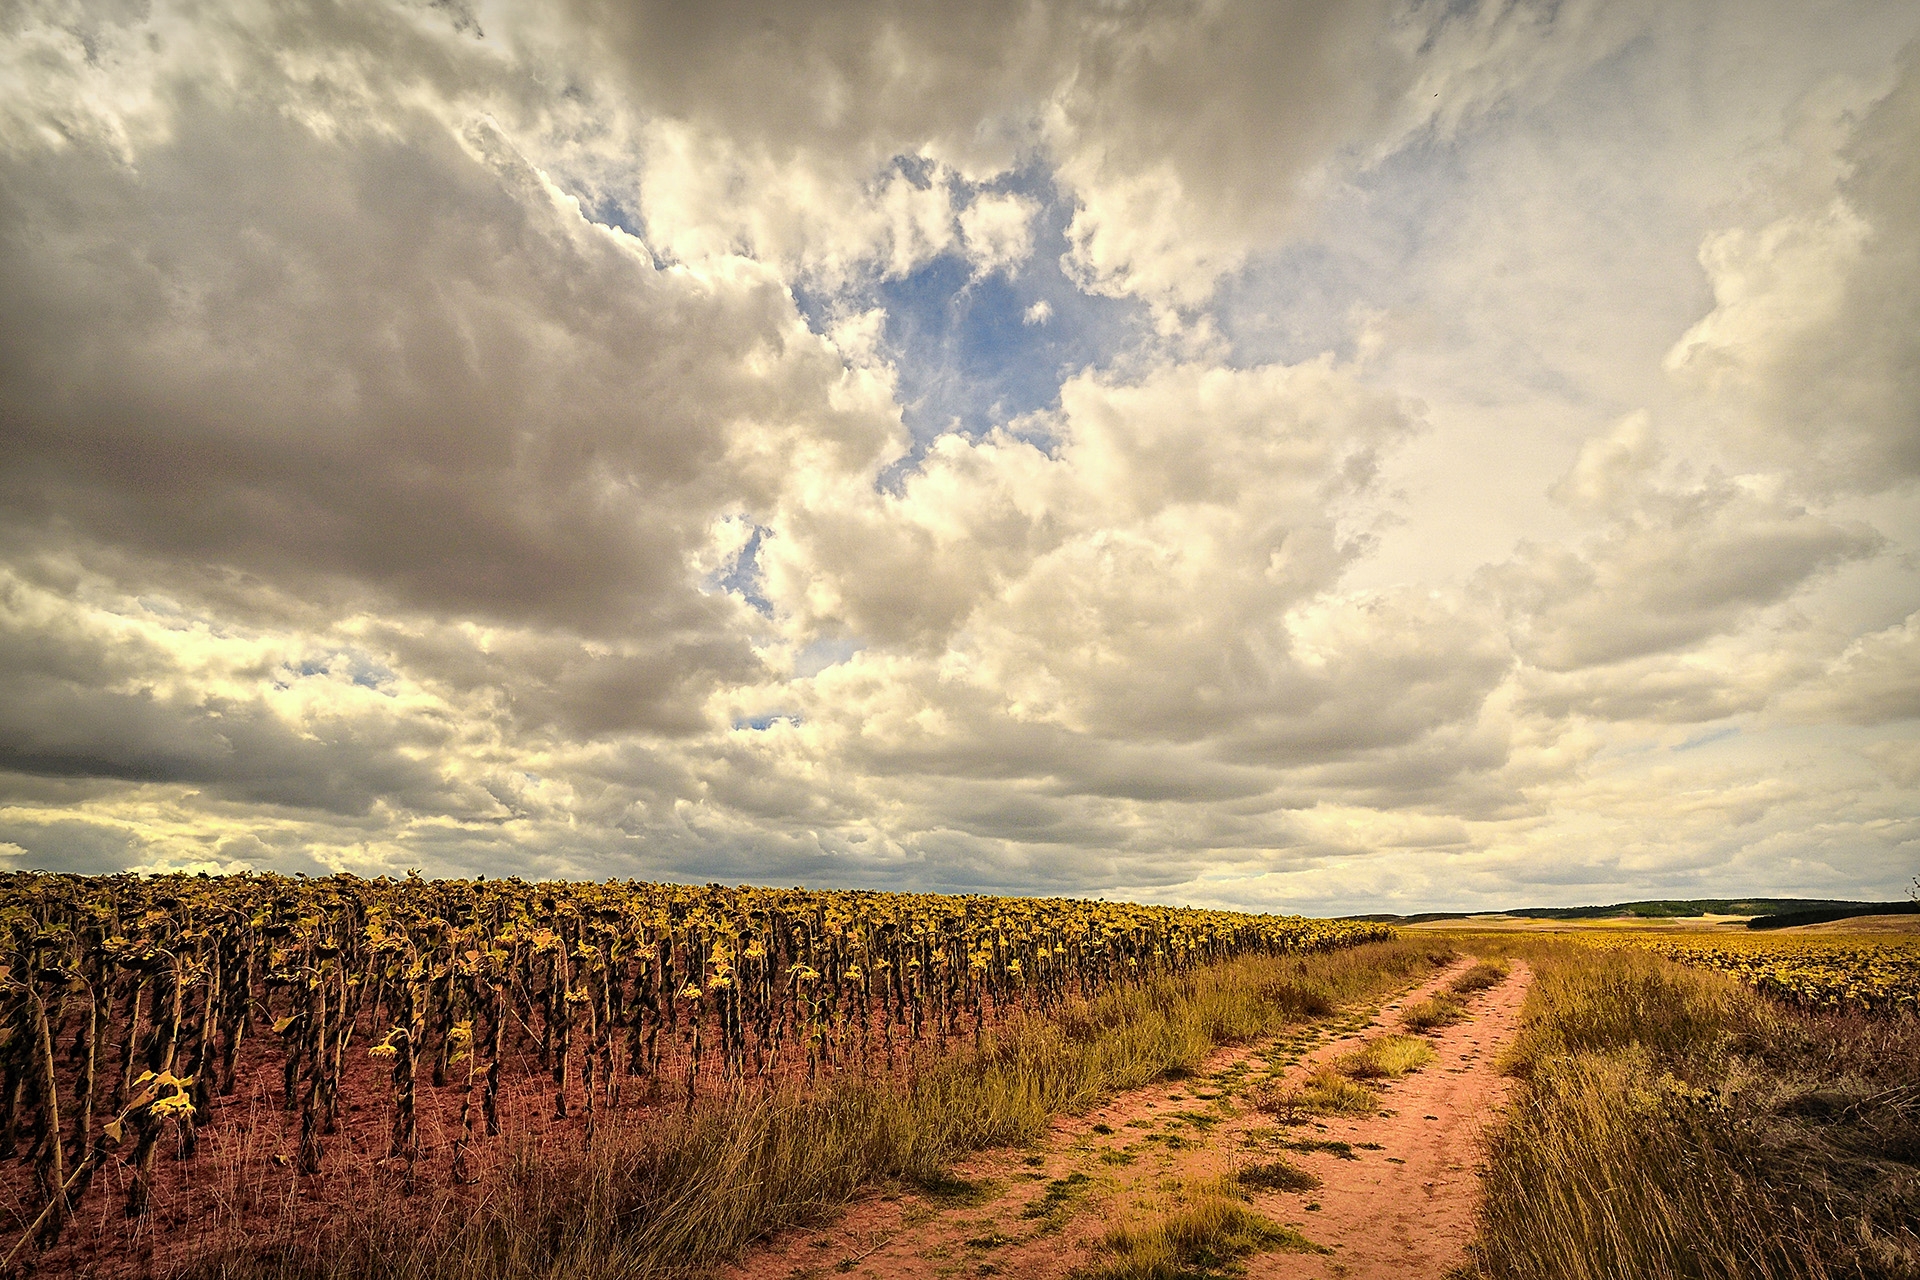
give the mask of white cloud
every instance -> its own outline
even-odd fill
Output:
[[[1911,848],[1917,584],[1911,572],[1914,399],[1914,55],[1889,61],[1890,9],[1741,56],[1735,30],[1803,32],[1789,8],[1578,3],[859,6],[576,4],[459,11],[384,4],[234,4],[105,11],[27,5],[0,40],[0,853],[43,866],[477,871],[1097,892],[1264,905],[1452,904],[1707,890],[1867,891]],[[981,431],[932,433],[902,397],[936,358],[1027,380]],[[1712,61],[1713,137],[1668,85],[1676,48]]]
[[[959,217],[959,225],[968,256],[980,273],[1016,269],[1031,256],[1033,249],[1033,221],[1040,208],[1036,201],[1016,193],[982,193],[973,199]]]
[[[1487,570],[1483,581],[1505,599],[1517,622],[1518,646],[1535,666],[1563,671],[1680,649],[1741,627],[1760,609],[1788,598],[1817,573],[1879,551],[1883,540],[1870,528],[1840,524],[1815,515],[1768,482],[1749,477],[1710,476],[1695,486],[1647,491],[1603,533],[1579,547],[1524,545],[1511,563]]]
[[[1731,418],[1730,431],[1752,455],[1789,467],[1811,484],[1866,491],[1911,484],[1920,474],[1920,172],[1914,141],[1920,133],[1920,54],[1908,49],[1893,89],[1867,108],[1833,151],[1828,130],[1816,131],[1803,167],[1839,171],[1822,191],[1816,180],[1782,184],[1790,211],[1757,226],[1734,226],[1715,232],[1701,245],[1700,260],[1713,284],[1715,307],[1675,344],[1665,364],[1683,383],[1713,398]]]

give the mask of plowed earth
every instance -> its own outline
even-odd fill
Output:
[[[1429,1033],[1436,1059],[1421,1070],[1384,1084],[1377,1116],[1319,1117],[1288,1125],[1250,1105],[1250,1092],[1271,1079],[1286,1087],[1373,1037],[1401,1031],[1398,1015],[1406,1003],[1437,991],[1472,963],[1466,959],[1381,1006],[1348,1010],[1259,1043],[1218,1050],[1193,1077],[1118,1095],[1088,1114],[1061,1117],[1032,1149],[987,1152],[956,1167],[951,1181],[935,1188],[887,1188],[855,1203],[833,1225],[781,1235],[723,1273],[727,1280],[795,1280],[844,1274],[876,1280],[959,1276],[1064,1277],[1098,1262],[1106,1229],[1117,1219],[1148,1221],[1177,1201],[1182,1188],[1278,1157],[1317,1177],[1312,1190],[1247,1192],[1256,1211],[1298,1230],[1318,1250],[1259,1253],[1244,1262],[1247,1277],[1377,1280],[1441,1276],[1464,1261],[1478,1193],[1476,1165],[1482,1131],[1504,1101],[1508,1084],[1494,1069],[1494,1058],[1515,1033],[1530,974],[1522,964],[1500,985],[1470,997],[1467,1020]]]

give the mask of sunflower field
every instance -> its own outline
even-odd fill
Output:
[[[410,1168],[421,1155],[419,1098],[429,1088],[458,1097],[450,1176],[462,1182],[475,1144],[500,1134],[503,1065],[544,1082],[550,1117],[591,1139],[596,1121],[626,1104],[692,1106],[698,1096],[851,1071],[886,1071],[934,1053],[958,1036],[977,1041],[1000,1018],[1239,956],[1324,951],[1391,937],[1385,925],[1098,902],[650,884],[230,876],[84,877],[18,872],[0,878],[0,1162],[29,1163],[39,1214],[22,1236],[50,1244],[103,1169],[113,1169],[131,1215],[143,1213],[158,1155],[190,1162],[218,1097],[261,1085],[298,1131],[295,1172],[319,1173],[346,1109],[378,1113],[388,1160]]]
[[[1806,1007],[1833,1009],[1848,1007],[1881,1013],[1920,1012],[1920,940],[1899,936],[1825,934],[1813,936],[1724,934],[1698,936],[1640,933],[1589,939],[1603,945],[1626,945],[1647,949],[1684,964],[1715,969],[1733,975],[1771,997]]]

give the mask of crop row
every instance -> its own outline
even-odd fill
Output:
[[[891,1070],[898,1055],[969,1033],[977,1040],[996,1018],[1236,956],[1326,950],[1391,936],[1381,925],[1098,902],[666,885],[275,877],[81,877],[13,873],[0,878],[0,1157],[31,1161],[43,1211],[26,1233],[50,1244],[104,1165],[125,1164],[129,1213],[143,1213],[160,1146],[190,1161],[217,1094],[232,1095],[249,1069],[241,1047],[264,1040],[274,1050],[282,1106],[299,1115],[298,1171],[319,1172],[339,1123],[343,1088],[365,1087],[364,1054],[382,1064],[391,1156],[412,1165],[421,1153],[416,1094],[428,1084],[462,1091],[450,1176],[466,1181],[469,1149],[481,1134],[498,1135],[502,1062],[526,1058],[551,1079],[554,1118],[579,1118],[590,1143],[598,1114],[632,1099],[694,1098],[703,1083],[731,1088],[837,1070]]]
[[[1628,945],[1651,950],[1682,963],[1727,972],[1769,996],[1807,1007],[1834,1009],[1849,1007],[1880,1013],[1920,1012],[1920,943],[1901,939],[1843,935],[1801,936],[1708,935],[1699,937],[1635,933],[1598,936],[1602,945]]]

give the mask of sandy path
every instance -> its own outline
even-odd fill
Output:
[[[1280,1155],[1323,1180],[1311,1193],[1255,1192],[1252,1201],[1263,1214],[1297,1228],[1327,1252],[1265,1254],[1247,1260],[1250,1277],[1340,1277],[1345,1280],[1440,1275],[1463,1260],[1478,1185],[1474,1169],[1478,1134],[1504,1097],[1506,1083],[1493,1070],[1493,1058],[1517,1027],[1519,1005],[1529,976],[1521,966],[1500,986],[1472,997],[1470,1020],[1430,1034],[1438,1057],[1430,1067],[1387,1085],[1381,1117],[1284,1125],[1245,1104],[1244,1091],[1277,1070],[1288,1083],[1371,1037],[1397,1030],[1399,1008],[1440,988],[1471,963],[1461,960],[1380,1007],[1355,1008],[1287,1031],[1271,1040],[1217,1051],[1193,1078],[1120,1094],[1086,1115],[1058,1117],[1043,1142],[1030,1149],[984,1152],[955,1167],[953,1183],[933,1191],[885,1190],[856,1202],[832,1226],[784,1234],[723,1273],[727,1280],[796,1280],[845,1274],[877,1280],[957,1276],[1063,1277],[1098,1259],[1098,1242],[1115,1217],[1151,1215],[1182,1185]]]
[[[1323,1179],[1316,1192],[1255,1196],[1255,1204],[1279,1220],[1297,1225],[1333,1253],[1317,1258],[1262,1256],[1250,1261],[1249,1277],[1338,1277],[1353,1280],[1440,1276],[1465,1261],[1478,1194],[1478,1144],[1483,1127],[1504,1102],[1512,1083],[1494,1070],[1494,1060],[1518,1029],[1520,1006],[1531,975],[1521,963],[1504,983],[1476,997],[1469,1020],[1428,1034],[1437,1054],[1434,1065],[1394,1082],[1383,1098],[1388,1113],[1376,1118],[1332,1122],[1318,1136],[1351,1144],[1357,1160],[1322,1152],[1298,1154],[1295,1162]]]

